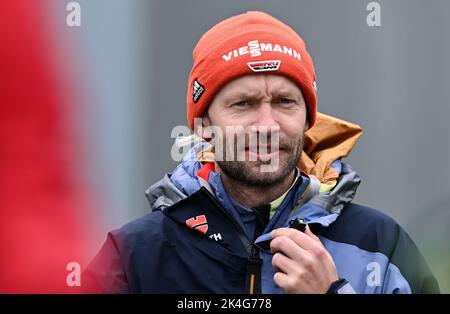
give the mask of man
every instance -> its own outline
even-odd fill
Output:
[[[316,84],[313,64],[303,41],[290,27],[263,12],[248,12],[220,22],[202,36],[193,53],[193,67],[188,81],[187,112],[189,125],[201,139],[186,155],[176,169],[147,190],[152,212],[108,234],[106,242],[85,273],[85,285],[97,292],[128,293],[420,293],[438,293],[440,288],[414,243],[400,226],[380,211],[352,203],[360,178],[341,158],[348,155],[361,134],[361,129],[356,125],[316,112]],[[227,134],[227,128],[240,131]],[[243,139],[240,149],[237,140]]]

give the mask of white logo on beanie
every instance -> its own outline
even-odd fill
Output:
[[[205,90],[204,86],[200,84],[200,83],[196,78],[193,84],[193,90],[192,95],[194,103],[197,103],[199,99],[204,92]]]
[[[222,56],[223,59],[227,62],[234,58],[241,56],[241,55],[250,54],[251,57],[257,57],[262,55],[262,52],[266,51],[277,52],[291,56],[301,61],[301,56],[299,52],[292,48],[278,44],[268,43],[260,43],[257,39],[252,41],[248,42],[247,46],[240,47],[232,50]]]

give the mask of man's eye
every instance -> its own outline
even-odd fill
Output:
[[[295,103],[295,101],[291,99],[287,98],[281,98],[277,101],[281,104],[291,104]]]
[[[244,101],[240,101],[232,104],[233,107],[243,107],[249,104],[248,103],[246,100],[242,100]]]

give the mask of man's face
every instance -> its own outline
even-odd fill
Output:
[[[286,77],[275,75],[259,75],[248,75],[235,79],[224,86],[216,95],[203,118],[205,126],[214,126],[221,129],[223,135],[224,159],[215,161],[226,176],[248,185],[259,186],[268,186],[280,182],[294,170],[301,155],[303,143],[303,132],[308,128],[306,120],[307,112],[303,95],[299,87]],[[226,127],[238,127],[245,132],[227,139]],[[236,148],[240,145],[227,146],[225,142],[236,141],[237,137],[245,138],[245,146],[241,151]],[[264,171],[262,165],[275,164],[277,165],[269,171]],[[225,156],[230,155],[231,152],[235,158],[228,162]],[[266,135],[261,137],[252,136],[261,134]],[[255,147],[250,143],[255,143]],[[274,163],[275,158],[278,162]]]

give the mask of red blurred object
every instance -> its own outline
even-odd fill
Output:
[[[66,123],[70,106],[71,93],[61,92],[60,79],[64,74],[58,67],[58,60],[62,57],[55,54],[56,49],[49,44],[44,1],[0,1],[0,201],[0,293],[26,293],[75,292],[78,288],[66,285],[66,277],[70,272],[65,269],[69,262],[83,262],[86,256],[86,246],[89,235],[85,229],[86,223],[93,221],[87,215],[91,202],[85,188],[73,174],[77,172],[78,159],[84,153],[80,142],[68,132]]]

